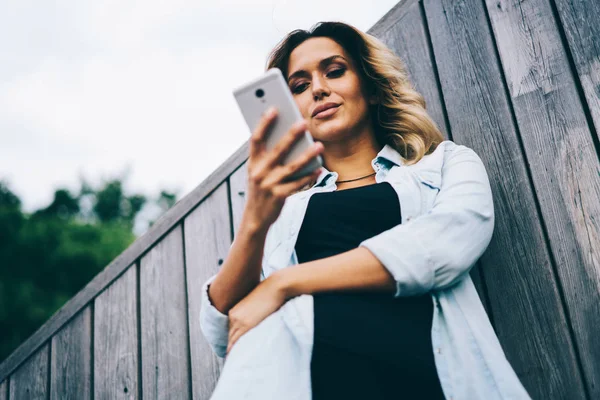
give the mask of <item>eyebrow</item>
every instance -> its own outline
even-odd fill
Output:
[[[336,60],[334,59],[340,58],[346,61],[347,61],[343,56],[339,55],[335,55],[322,59],[319,63],[319,68],[323,69],[326,66]],[[295,72],[288,76],[287,80],[288,82],[293,78],[301,76],[305,76],[309,73],[304,70],[299,70]]]

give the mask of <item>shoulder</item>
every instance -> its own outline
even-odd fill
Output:
[[[437,146],[437,148],[431,153],[425,156],[414,165],[417,169],[422,168],[433,168],[441,171],[442,169],[457,160],[465,160],[465,159],[482,161],[479,156],[472,148],[465,145],[461,145],[449,140],[445,140]]]
[[[466,146],[457,144],[449,139],[440,143],[432,153],[426,155],[416,163],[411,165],[396,166],[392,176],[396,175],[403,176],[407,173],[409,173],[428,186],[439,188],[447,173],[454,171],[456,166],[461,165],[465,165],[464,162],[470,162],[473,166],[473,161],[479,166],[483,165],[477,154],[470,148]]]

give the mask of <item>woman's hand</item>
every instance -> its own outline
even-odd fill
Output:
[[[307,123],[304,119],[293,124],[285,136],[278,140],[272,149],[267,150],[267,139],[271,126],[277,116],[277,109],[273,107],[273,113],[267,113],[261,118],[250,139],[249,158],[247,163],[248,175],[248,187],[246,197],[246,204],[242,218],[242,224],[254,227],[254,229],[266,231],[278,217],[283,207],[286,198],[317,179],[322,169],[318,168],[309,175],[290,181],[290,176],[303,168],[313,159],[322,153],[324,148],[322,143],[316,142],[293,161],[284,165],[283,161],[294,145],[305,133]]]
[[[261,282],[244,298],[229,310],[229,331],[228,346],[226,351],[227,355],[235,343],[242,335],[257,325],[274,312],[278,310],[287,300],[287,296],[283,287],[274,276],[271,276]]]

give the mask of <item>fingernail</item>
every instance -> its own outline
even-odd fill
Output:
[[[276,111],[274,106],[272,106],[268,108],[266,114],[267,117],[271,117],[275,115],[275,111]]]

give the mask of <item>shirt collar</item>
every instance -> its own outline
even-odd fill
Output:
[[[389,145],[385,144],[383,148],[379,152],[375,158],[371,162],[373,170],[377,172],[381,168],[390,169],[392,165],[402,166],[405,162],[403,157],[399,153],[399,152]],[[333,173],[323,166],[318,178],[314,186],[323,186],[327,178],[333,174]]]

